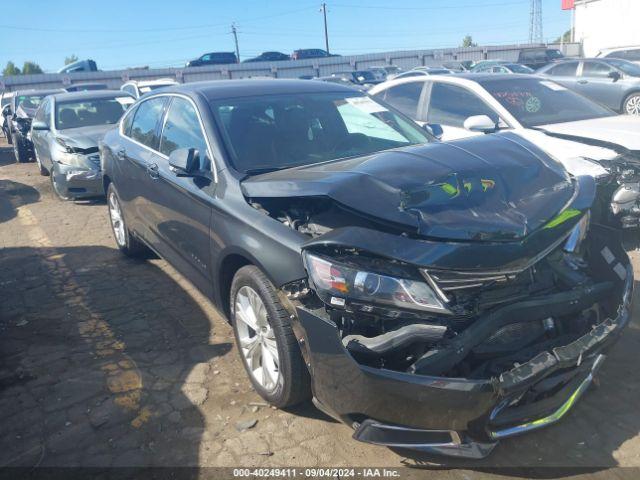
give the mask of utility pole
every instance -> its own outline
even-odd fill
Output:
[[[325,45],[326,52],[329,53],[329,42],[328,38],[327,17],[327,7],[326,3],[322,3],[321,6],[321,10],[319,10],[323,13],[324,23]]]
[[[232,33],[234,37],[235,47],[235,51],[237,59],[237,63],[240,63],[240,57],[238,41],[237,33],[237,29],[235,23],[232,23],[231,27]]]

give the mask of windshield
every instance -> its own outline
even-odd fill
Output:
[[[611,65],[619,69],[624,73],[633,76],[640,76],[640,65],[635,64],[631,62],[625,60],[615,59],[607,59],[607,62]]]
[[[28,109],[37,109],[41,102],[45,97],[47,95],[18,95],[16,99],[16,108],[21,106]]]
[[[131,97],[123,96],[124,97],[92,99],[70,102],[56,102],[55,126],[57,130],[61,130],[81,127],[113,124],[117,123],[124,112],[134,101]]]
[[[515,117],[523,126],[528,127],[605,117],[615,115],[614,112],[554,82],[533,78],[512,78],[496,80],[489,79],[478,82]]]
[[[212,103],[212,109],[222,130],[234,166],[238,171],[249,174],[303,165],[310,165],[341,158],[365,155],[388,149],[431,141],[427,133],[409,120],[389,110],[369,97],[341,92],[297,95],[277,95],[265,97],[254,97],[222,101]]]
[[[375,79],[373,72],[369,71],[355,71],[354,74],[356,79],[361,82],[366,81],[374,81]]]
[[[554,60],[555,59],[559,59],[564,58],[564,55],[559,50],[555,49],[548,49],[547,52],[547,58]]]
[[[529,74],[534,72],[534,70],[526,66],[518,64],[506,64],[508,65],[504,65],[514,73]]]

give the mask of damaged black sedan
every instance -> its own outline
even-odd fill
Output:
[[[276,406],[288,406],[311,397],[320,409],[355,428],[354,438],[372,443],[475,458],[488,455],[498,440],[552,424],[563,417],[591,384],[609,347],[629,321],[633,273],[616,231],[592,221],[590,211],[596,193],[593,177],[571,177],[561,165],[521,137],[508,134],[441,144],[399,113],[361,93],[338,85],[301,81],[258,80],[186,84],[143,97],[128,110],[115,131],[107,133],[101,151],[110,217],[117,245],[126,255],[137,256],[150,249],[163,256],[215,302],[233,324],[239,351],[255,391]]]

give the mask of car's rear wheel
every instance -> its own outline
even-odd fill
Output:
[[[114,236],[118,249],[124,254],[133,258],[144,258],[148,255],[149,251],[147,247],[131,233],[126,224],[124,214],[118,194],[112,182],[107,189],[107,200],[110,220]]]
[[[636,115],[640,116],[640,92],[638,92],[628,96],[625,100],[624,104],[623,113],[631,115]]]
[[[310,377],[289,321],[289,315],[280,302],[274,286],[259,268],[250,265],[241,268],[235,275],[232,283],[230,296],[232,321],[238,349],[252,385],[260,396],[275,406],[282,407],[291,406],[310,398]]]

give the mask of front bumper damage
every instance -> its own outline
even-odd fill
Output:
[[[508,315],[495,315],[471,326],[469,335],[460,334],[441,355],[435,355],[434,372],[443,371],[442,362],[455,363],[474,342],[478,335],[486,335],[481,329],[502,325],[496,318],[503,317],[505,323],[525,320],[522,315],[571,315],[595,301],[616,298],[617,309],[582,335],[569,343],[540,351],[527,361],[491,378],[460,378],[434,374],[414,373],[369,366],[358,362],[344,345],[338,328],[324,308],[309,308],[298,303],[292,318],[293,326],[312,377],[315,404],[327,414],[353,427],[355,440],[391,447],[404,448],[436,454],[478,459],[489,455],[498,441],[553,424],[569,413],[594,380],[605,358],[606,352],[629,322],[633,284],[633,270],[622,248],[603,249],[599,253],[609,268],[610,276],[580,292],[554,294],[501,307]],[[496,323],[491,327],[485,326],[492,321]]]
[[[97,169],[80,168],[75,166],[58,164],[56,174],[56,182],[58,186],[65,195],[75,198],[88,198],[104,196],[105,195],[101,171]]]

